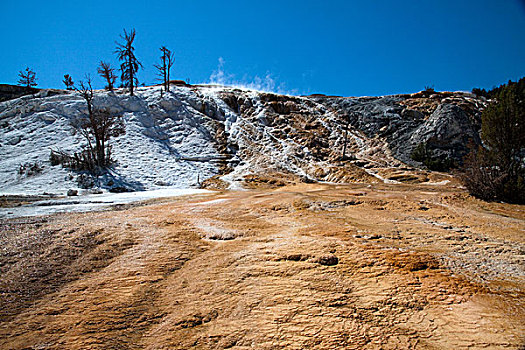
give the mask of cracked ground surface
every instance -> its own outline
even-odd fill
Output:
[[[276,190],[233,191],[151,202],[111,211],[61,215],[4,221],[0,226],[0,349],[21,349],[316,349],[524,349],[525,337],[525,207],[477,201],[453,187],[412,185],[314,185],[289,186]]]

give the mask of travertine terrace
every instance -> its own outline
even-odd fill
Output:
[[[160,200],[108,211],[11,220],[1,223],[0,348],[5,349],[327,349],[523,349],[525,332],[524,236],[525,216],[522,206],[481,202],[466,195],[454,181],[447,185],[393,184],[357,184],[351,185],[293,184],[277,188],[257,188],[247,191],[231,191]]]

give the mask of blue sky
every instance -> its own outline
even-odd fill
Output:
[[[155,83],[155,64],[160,56],[159,47],[165,45],[174,51],[176,60],[172,73],[172,79],[190,79],[191,83],[220,82],[256,86],[296,94],[324,93],[347,96],[388,94],[414,92],[433,85],[436,90],[469,90],[475,87],[489,88],[525,76],[525,5],[523,0],[493,0],[385,1],[381,0],[355,1],[285,1],[190,1],[100,1],[96,0],[42,1],[0,0],[0,83],[16,84],[18,72],[28,65],[37,72],[39,87],[63,88],[62,78],[67,72],[76,81],[88,73],[92,74],[96,87],[103,87],[102,80],[95,75],[99,60],[108,60],[115,66],[119,64],[114,55],[115,42],[124,29],[136,28],[136,55],[146,68],[139,72],[139,80],[148,84]]]

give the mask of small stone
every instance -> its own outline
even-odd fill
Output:
[[[132,190],[126,187],[122,186],[114,186],[109,189],[109,192],[114,193],[119,193],[132,192]]]
[[[15,136],[11,138],[7,141],[10,145],[16,145],[21,142],[21,137],[19,136]]]
[[[67,192],[67,196],[76,196],[78,195],[78,191],[73,189],[69,189]]]
[[[337,265],[339,261],[338,257],[337,257],[334,255],[326,255],[318,258],[318,259],[315,261],[321,265],[330,266]]]
[[[378,234],[371,234],[373,235],[365,236],[365,238],[370,240],[374,240],[382,238],[382,236]]]

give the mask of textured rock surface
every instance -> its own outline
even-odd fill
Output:
[[[19,86],[3,84],[0,84],[0,102],[9,100],[17,98],[25,95],[38,93],[39,89],[34,88],[30,88]]]
[[[0,102],[6,101],[18,98],[26,95],[30,95],[42,97],[51,96],[66,93],[64,90],[52,89],[41,89],[30,87],[30,88],[22,86],[11,85],[5,84],[0,84]]]
[[[467,144],[471,141],[476,144],[480,144],[479,129],[479,124],[473,123],[466,113],[459,106],[451,104],[440,104],[433,114],[412,132],[407,144],[413,148],[420,142],[425,142],[430,148],[438,151],[437,154],[441,156],[448,156],[454,159],[461,160],[468,152]],[[399,151],[400,146],[398,143],[396,146]]]
[[[446,186],[431,190],[428,185],[334,185],[304,184],[277,190],[231,191],[108,212],[58,215],[0,223],[0,348],[13,350],[32,349],[442,349],[520,349],[524,346],[525,324],[525,216],[521,206],[475,201],[457,188]]]
[[[417,94],[375,98],[362,98],[350,99],[334,98],[330,99],[322,98],[318,99],[322,104],[327,104],[339,113],[348,117],[352,126],[361,131],[369,138],[377,138],[386,144],[396,158],[404,162],[415,164],[410,158],[410,154],[419,143],[426,142],[431,150],[435,150],[436,155],[448,156],[459,162],[466,153],[469,140],[479,144],[480,116],[486,102],[482,99],[475,98],[471,94],[457,93],[438,93],[429,97],[421,93]]]
[[[382,182],[381,172],[386,168],[402,168],[404,164],[419,165],[410,159],[411,150],[424,141],[436,155],[460,161],[467,151],[469,139],[479,143],[480,113],[486,102],[466,93],[443,93],[351,98],[319,96],[297,97],[224,87],[202,86],[174,86],[171,92],[160,98],[160,87],[138,88],[137,96],[131,97],[120,91],[109,93],[99,90],[95,96],[95,106],[110,108],[124,116],[128,132],[113,141],[113,155],[119,161],[112,170],[111,182],[135,190],[155,188],[159,184],[182,187],[188,187],[213,176],[224,175],[223,179],[234,186],[247,175],[272,173],[291,174],[306,181],[367,182],[373,177]],[[57,92],[43,90],[34,96],[27,96],[0,103],[0,175],[0,188],[17,194],[29,188],[35,195],[45,191],[66,191],[74,185],[74,176],[68,176],[66,171],[46,166],[42,175],[30,178],[15,177],[15,170],[18,164],[37,162],[48,165],[49,148],[76,151],[83,140],[72,132],[70,120],[85,112],[85,102],[75,93],[62,91],[63,96],[49,96]],[[347,135],[346,157],[350,160],[340,161]],[[98,186],[109,188],[108,179],[99,181]],[[51,180],[56,188],[46,189]]]

